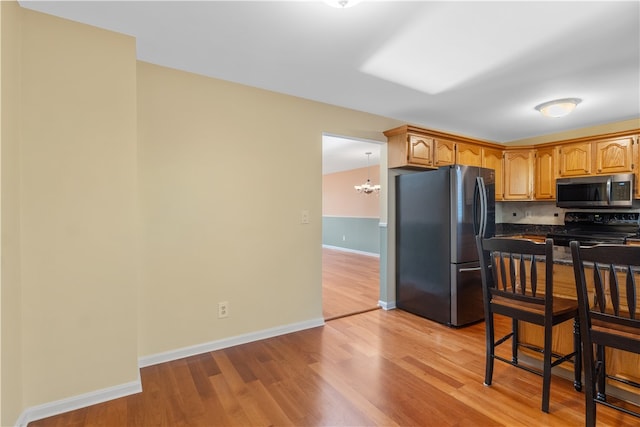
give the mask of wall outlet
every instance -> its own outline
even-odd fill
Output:
[[[225,318],[229,316],[229,303],[225,301],[223,302],[219,302],[218,305],[218,318]]]
[[[301,224],[309,224],[310,221],[309,216],[309,211],[307,210],[302,210],[301,212],[300,221],[301,219]]]

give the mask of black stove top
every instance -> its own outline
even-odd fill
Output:
[[[577,240],[583,245],[593,245],[602,243],[619,244],[624,244],[628,238],[639,237],[640,227],[640,213],[636,212],[619,212],[605,213],[583,212],[567,212],[565,215],[565,230],[557,233],[549,233],[547,237],[552,238],[555,245],[562,246],[569,246],[569,242],[573,240]]]

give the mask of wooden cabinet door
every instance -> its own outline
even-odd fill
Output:
[[[503,200],[504,193],[503,188],[504,177],[503,158],[503,151],[499,149],[483,148],[482,168],[483,167],[495,170],[495,200]]]
[[[455,164],[456,158],[456,142],[440,139],[435,139],[435,150],[434,154],[435,162],[435,166],[437,167]]]
[[[564,177],[587,175],[591,174],[592,170],[592,143],[588,142],[580,143],[566,145],[559,147],[559,176]]]
[[[630,136],[622,138],[609,139],[595,142],[596,174],[604,174],[625,173],[632,172],[633,164],[633,148],[634,138]]]
[[[533,161],[533,150],[515,150],[511,151],[506,151],[504,157],[504,200],[530,200],[532,197]]]
[[[555,181],[557,168],[555,162],[556,157],[555,154],[556,148],[551,148],[537,149],[535,155],[535,167],[534,174],[535,178],[534,183],[534,198],[544,200],[555,199],[556,184]]]
[[[434,151],[434,139],[415,135],[409,135],[408,142],[408,153],[407,160],[409,164],[425,166],[434,166],[434,161],[433,155]]]
[[[482,166],[482,147],[479,145],[470,144],[466,143],[457,143],[456,162],[458,164],[472,166]]]

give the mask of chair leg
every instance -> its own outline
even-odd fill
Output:
[[[518,320],[514,318],[513,320],[512,318],[512,334],[513,332],[512,339],[512,363],[517,365],[518,363],[518,347],[519,341],[518,324]]]
[[[594,386],[593,377],[591,380],[591,384],[589,384],[589,379],[585,378],[586,385],[585,394],[585,427],[595,427],[596,413],[596,406],[594,392]],[[588,367],[585,369],[589,369]]]
[[[574,342],[574,353],[575,351],[574,359],[574,388],[577,392],[582,390],[582,383],[581,379],[582,373],[582,345],[580,327],[579,323],[579,319],[576,317],[573,324]]]
[[[486,341],[486,359],[485,374],[485,378],[484,385],[490,386],[492,382],[493,367],[494,365],[495,340],[494,323],[493,315],[492,313],[486,316],[485,322],[486,334],[485,333]]]
[[[597,391],[595,397],[599,400],[606,401],[606,381],[605,358],[605,351],[604,346],[598,345],[596,347],[596,359],[595,364],[596,368],[595,375],[596,385]]]
[[[549,323],[544,326],[544,342],[543,365],[543,374],[542,397],[542,411],[548,414],[549,410],[550,391],[551,375],[552,351],[552,327]]]
[[[583,348],[585,383],[585,427],[595,427],[596,413],[596,404],[594,400],[596,396],[595,386],[596,382],[596,374],[594,366],[594,353],[592,345]]]

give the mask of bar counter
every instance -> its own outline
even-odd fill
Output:
[[[569,247],[554,246],[554,265],[553,269],[554,289],[554,295],[576,299],[576,289],[571,252]],[[607,373],[635,381],[640,383],[640,355],[606,348],[605,356]],[[553,351],[562,354],[571,353],[573,346],[573,327],[572,322],[566,322],[553,328]],[[542,347],[543,339],[543,328],[539,326],[520,321],[519,333],[522,342]],[[637,394],[637,389],[627,388],[622,384],[609,381],[607,385],[608,394],[640,404],[640,398]],[[562,364],[552,370],[554,374],[573,381],[573,373],[569,365]],[[540,354],[521,348],[519,357],[530,360],[537,365],[542,358]],[[543,242],[545,237],[533,235],[508,236]],[[640,307],[640,292],[637,297],[637,303]],[[622,289],[621,298],[625,298],[624,289]],[[589,271],[584,274],[592,276]],[[620,283],[624,283],[620,277]]]

